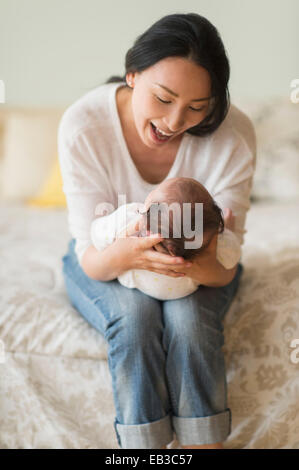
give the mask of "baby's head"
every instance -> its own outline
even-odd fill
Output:
[[[178,177],[165,180],[155,189],[149,193],[144,203],[145,208],[144,217],[143,228],[142,232],[145,233],[145,230],[151,230],[150,223],[150,212],[156,204],[162,204],[159,208],[161,208],[163,214],[163,202],[165,208],[176,202],[180,210],[177,224],[170,207],[169,211],[169,216],[161,217],[161,212],[157,219],[158,231],[163,234],[163,224],[169,221],[169,238],[165,238],[158,244],[154,246],[158,250],[174,256],[180,256],[187,260],[193,258],[207,247],[215,234],[223,232],[224,228],[224,222],[222,212],[204,186],[194,179],[185,177]],[[194,240],[194,236],[190,238],[185,238],[183,227],[183,203],[190,203],[191,209],[191,218],[190,227],[192,231],[199,228],[195,226],[195,203],[203,203],[202,207],[203,213],[203,244],[198,248],[185,248],[185,242]],[[174,227],[180,224],[180,237],[175,236],[176,233]]]

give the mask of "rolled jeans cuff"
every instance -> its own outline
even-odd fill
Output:
[[[197,445],[212,444],[222,442],[227,438],[231,431],[231,411],[228,407],[225,411],[210,416],[191,418],[185,418],[172,416],[172,421],[176,436],[181,445]]]
[[[170,416],[168,415],[163,418],[156,421],[143,424],[133,425],[125,425],[114,422],[114,427],[116,432],[119,445],[124,449],[158,449],[170,443],[173,439],[173,430]]]

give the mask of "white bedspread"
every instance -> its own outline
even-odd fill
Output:
[[[113,426],[115,415],[110,375],[108,367],[106,343],[102,336],[85,321],[70,304],[64,289],[61,258],[66,252],[69,237],[65,210],[43,210],[3,204],[0,208],[0,283],[1,287],[0,306],[0,339],[4,347],[4,356],[0,354],[0,448],[118,448]],[[232,411],[232,432],[224,445],[228,448],[299,448],[299,352],[297,363],[291,360],[291,340],[299,337],[299,224],[297,203],[253,204],[248,216],[242,261],[245,268],[239,291],[225,319],[225,354],[228,382],[228,404]],[[178,444],[175,439],[169,446],[175,448]]]

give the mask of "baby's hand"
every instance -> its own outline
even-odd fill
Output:
[[[138,217],[140,218],[136,218],[127,225],[121,232],[117,233],[116,238],[126,238],[132,236],[136,236],[136,233],[140,231],[141,227],[141,223],[143,219],[143,216]]]

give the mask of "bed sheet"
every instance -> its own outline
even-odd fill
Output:
[[[63,209],[32,209],[19,204],[2,204],[0,208],[0,283],[1,287],[0,306],[0,374],[0,448],[118,448],[113,426],[115,413],[110,375],[107,360],[107,348],[104,338],[83,319],[69,302],[63,283],[61,258],[65,254],[70,237],[67,226],[67,212]],[[223,445],[227,448],[299,448],[299,356],[290,345],[292,340],[299,338],[299,229],[297,203],[266,203],[253,204],[248,214],[242,260],[244,271],[239,290],[224,320],[225,343],[224,348],[228,385],[228,404],[232,411],[232,432]],[[168,448],[179,447],[175,438]]]

